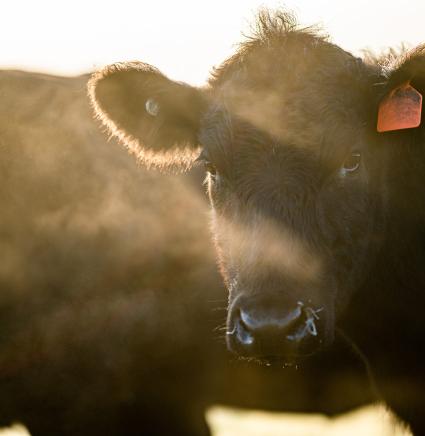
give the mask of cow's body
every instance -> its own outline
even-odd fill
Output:
[[[163,176],[139,167],[110,140],[108,144],[92,119],[86,95],[86,77],[66,78],[4,70],[0,75],[0,249],[2,256],[0,267],[0,427],[18,421],[28,426],[32,436],[202,435],[207,433],[203,414],[209,405],[220,404],[274,410],[338,413],[372,400],[362,365],[347,352],[346,359],[330,354],[303,372],[294,369],[270,368],[234,361],[227,353],[219,331],[214,330],[225,320],[226,296],[217,273],[208,236],[208,220],[203,190],[196,186],[196,174],[184,176]],[[348,391],[341,402],[338,394],[342,382]],[[339,372],[334,371],[335,358],[338,362]]]
[[[190,424],[197,428],[203,424],[205,370],[208,363],[207,348],[215,349],[214,339],[207,346],[204,335],[212,339],[211,331],[224,312],[211,313],[209,308],[221,306],[222,294],[212,259],[205,259],[206,225],[203,218],[187,221],[187,215],[204,208],[203,191],[194,188],[190,178],[172,177],[164,179],[142,170],[115,147],[110,147],[93,121],[86,95],[87,77],[65,78],[11,71],[0,72],[0,205],[0,249],[2,257],[0,268],[0,426],[19,421],[27,425],[32,435],[93,435],[168,434],[170,427],[180,434],[190,433]],[[208,304],[204,298],[205,290],[210,295]]]
[[[105,125],[147,165],[189,167],[197,153],[208,171],[208,188],[213,211],[213,233],[222,274],[230,293],[227,338],[228,348],[239,355],[262,360],[298,361],[322,351],[332,344],[340,326],[365,353],[384,398],[397,413],[409,423],[417,434],[425,434],[425,425],[422,412],[425,404],[422,367],[424,323],[424,243],[422,239],[425,209],[422,180],[424,165],[424,129],[419,116],[420,94],[425,94],[425,56],[421,48],[390,66],[359,59],[330,43],[311,28],[301,29],[288,14],[263,12],[259,17],[257,32],[241,46],[235,55],[218,68],[204,90],[171,81],[151,66],[144,64],[118,64],[106,68],[92,78],[90,92],[94,108]],[[379,107],[381,116],[377,132],[377,115]]]

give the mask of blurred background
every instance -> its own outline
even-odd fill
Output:
[[[331,40],[346,49],[360,55],[364,48],[378,53],[390,46],[398,47],[403,43],[409,46],[414,46],[425,40],[423,21],[425,14],[425,3],[421,0],[402,1],[398,0],[376,1],[289,0],[285,2],[252,0],[217,0],[208,2],[197,0],[170,1],[100,0],[67,2],[55,0],[3,0],[0,4],[1,25],[0,30],[0,68],[5,69],[20,69],[62,75],[74,75],[92,71],[109,63],[127,60],[141,60],[156,66],[171,78],[199,86],[205,82],[212,67],[217,65],[233,52],[243,33],[249,33],[249,27],[258,8],[262,6],[275,8],[283,6],[296,14],[302,25],[318,25],[331,36]],[[299,435],[341,435],[341,428],[352,428],[353,433],[374,436],[408,434],[395,425],[382,407],[368,407],[333,420],[320,416],[279,415],[214,408],[209,411],[208,420],[216,435]],[[17,427],[13,430],[0,430],[0,435],[26,434],[24,429]]]
[[[210,69],[232,53],[234,46],[241,38],[241,31],[248,31],[249,24],[259,6],[275,7],[282,6],[295,12],[300,22],[307,25],[320,24],[331,36],[333,41],[348,50],[358,53],[361,49],[368,48],[379,51],[389,46],[398,46],[403,41],[415,46],[423,40],[423,18],[425,14],[425,3],[420,0],[381,0],[377,1],[359,0],[340,1],[330,0],[289,0],[282,2],[271,0],[219,0],[213,1],[185,0],[181,1],[163,0],[154,1],[134,0],[75,0],[71,2],[52,0],[3,0],[0,5],[1,20],[0,33],[1,48],[0,65],[6,68],[20,68],[69,75],[90,71],[105,64],[123,60],[142,60],[154,65],[173,78],[195,84],[203,84]]]

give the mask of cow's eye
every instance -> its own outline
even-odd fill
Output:
[[[204,161],[204,167],[207,172],[211,175],[216,175],[216,168],[214,164],[212,162],[208,161]]]
[[[212,175],[215,175],[217,171],[215,166],[211,161],[209,157],[207,151],[203,150],[200,155],[197,159],[196,161],[199,162],[203,164],[206,171]]]
[[[361,154],[358,152],[354,152],[345,160],[341,169],[341,174],[344,175],[348,173],[352,173],[359,169],[361,161]]]

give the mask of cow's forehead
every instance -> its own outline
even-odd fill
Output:
[[[281,41],[282,44],[250,46],[231,58],[221,68],[217,69],[215,80],[211,82],[215,102],[223,105],[230,114],[249,123],[259,130],[286,143],[294,143],[307,147],[316,146],[318,140],[333,141],[342,141],[344,137],[351,138],[365,125],[373,122],[373,103],[371,94],[376,77],[374,69],[340,48],[322,39],[311,35],[307,37],[302,33],[292,34],[290,40]]]

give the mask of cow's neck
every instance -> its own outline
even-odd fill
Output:
[[[425,159],[412,153],[402,169],[400,165],[388,178],[388,211],[384,233],[384,242],[364,285],[354,293],[341,322],[342,326],[347,332],[372,360],[382,360],[391,373],[391,354],[397,362],[402,354],[405,360],[418,358],[417,351],[413,354],[410,340],[420,331],[424,329],[425,318],[414,316],[417,311],[417,307],[425,305],[425,180],[420,179],[425,177]],[[379,342],[379,347],[375,346]]]
[[[391,166],[394,170],[388,175],[389,187],[387,231],[386,232],[385,244],[381,253],[381,257],[393,270],[398,279],[403,282],[405,290],[412,287],[415,292],[425,281],[425,168],[425,140],[422,147],[411,146],[395,160]]]

